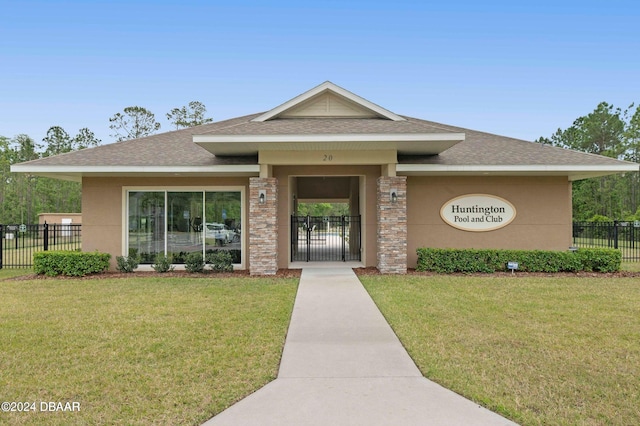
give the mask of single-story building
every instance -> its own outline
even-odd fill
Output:
[[[249,269],[252,275],[273,274],[280,268],[291,268],[310,261],[340,260],[375,267],[386,273],[402,273],[417,264],[417,247],[568,250],[572,240],[571,181],[638,170],[638,164],[398,115],[328,81],[268,111],[13,165],[11,170],[82,182],[83,248],[119,255],[138,254],[144,263],[152,263],[157,253],[172,255],[175,263],[183,262],[187,252],[232,251],[236,268]],[[337,217],[297,217],[299,202],[339,202],[349,205],[345,213]]]
[[[52,224],[82,224],[82,213],[39,213],[38,216],[38,223],[41,225],[45,223]]]

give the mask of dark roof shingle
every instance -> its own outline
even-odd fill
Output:
[[[270,135],[315,134],[319,135],[346,134],[465,133],[466,139],[438,155],[428,156],[399,156],[399,162],[406,164],[467,165],[522,165],[564,165],[579,166],[624,164],[616,159],[569,150],[409,117],[404,117],[407,121],[395,121],[372,118],[306,118],[276,119],[264,122],[251,122],[259,113],[222,121],[111,144],[36,160],[26,163],[41,166],[202,166],[229,164],[257,164],[257,157],[217,157],[193,142],[192,135]]]

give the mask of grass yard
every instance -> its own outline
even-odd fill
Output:
[[[0,270],[0,281],[7,279],[13,278],[30,274],[34,274],[32,269],[17,269],[9,268],[11,269],[4,268]]]
[[[640,424],[640,280],[636,278],[509,277],[445,276],[360,276],[361,280],[425,376],[523,425],[625,425]]]
[[[25,271],[0,270],[0,393],[1,401],[36,402],[39,411],[41,402],[79,402],[80,412],[0,412],[0,424],[112,424],[116,425],[179,424],[199,424],[275,378],[293,305],[298,280],[278,278],[175,278],[141,277],[81,280],[73,279],[7,280],[11,276]]]
[[[624,271],[636,272],[640,272],[640,262],[622,262],[621,266],[621,270]]]

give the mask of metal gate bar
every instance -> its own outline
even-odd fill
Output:
[[[598,247],[619,249],[622,253],[622,260],[625,262],[640,262],[640,222],[622,221],[615,221],[613,222],[573,222],[573,245],[578,248],[583,247]]]
[[[33,254],[38,251],[57,250],[81,250],[81,224],[45,224],[31,225],[0,225],[0,268],[27,268],[33,266]]]
[[[291,261],[361,261],[361,225],[360,216],[291,216]]]

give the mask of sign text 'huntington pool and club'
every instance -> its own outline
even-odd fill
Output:
[[[440,214],[443,220],[449,225],[458,229],[477,232],[492,231],[506,226],[512,222],[516,216],[516,209],[511,203],[504,199],[496,196],[485,194],[469,194],[457,197],[445,203],[440,210]]]

